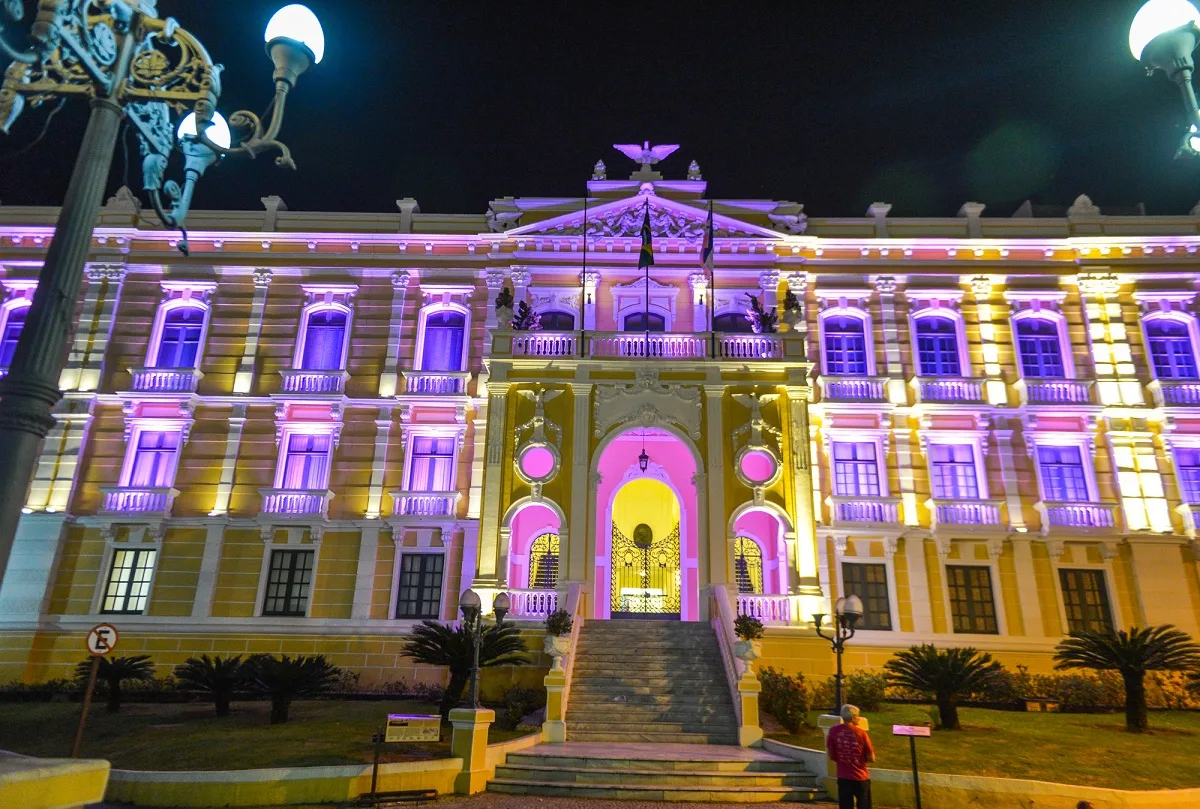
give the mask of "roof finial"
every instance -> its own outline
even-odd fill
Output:
[[[700,167],[696,160],[692,160],[688,167],[687,180],[692,181],[700,181],[702,178]]]
[[[598,160],[593,167],[593,173],[591,179],[594,180],[601,181],[606,180],[606,166],[603,160]]]

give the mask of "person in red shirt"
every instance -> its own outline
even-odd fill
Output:
[[[836,763],[839,805],[839,809],[871,809],[870,775],[866,765],[875,761],[875,754],[868,733],[858,726],[860,711],[855,705],[842,705],[840,713],[843,723],[832,728],[827,737],[827,752],[830,759]]]

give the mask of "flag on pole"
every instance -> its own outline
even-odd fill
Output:
[[[641,234],[642,242],[638,265],[638,269],[647,268],[654,265],[654,260],[652,238],[651,223],[648,208],[648,201],[647,199],[645,210],[644,218],[641,230]]]
[[[701,254],[702,264],[706,271],[711,275],[714,269],[714,222],[712,204],[710,200],[709,206],[707,226],[705,233]]]

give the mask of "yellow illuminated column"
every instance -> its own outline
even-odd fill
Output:
[[[227,514],[234,481],[236,463],[239,453],[241,439],[246,420],[247,405],[242,404],[234,404],[228,420],[229,424],[223,461],[214,507],[208,516],[222,516]]]
[[[1169,532],[1173,529],[1154,445],[1154,437],[1144,419],[1122,419],[1107,417],[1106,422],[1106,434],[1117,477],[1119,491],[1127,529],[1133,531]]]
[[[486,439],[486,467],[484,476],[483,511],[480,526],[480,545],[476,578],[482,586],[498,582],[499,534],[500,511],[505,457],[507,409],[507,397],[512,383],[489,380],[487,386],[488,400],[488,421]]]
[[[898,284],[896,278],[891,276],[878,276],[874,280],[880,303],[880,316],[885,358],[884,375],[888,377],[887,386],[888,400],[894,404],[907,405],[907,389],[903,376],[898,323],[896,313],[895,295]]]
[[[95,326],[94,335],[80,374],[78,389],[82,391],[95,391],[99,386],[108,343],[111,336],[126,270],[121,265],[106,265],[105,270],[107,284],[105,295]]]
[[[403,315],[407,290],[411,277],[410,272],[398,271],[391,276],[393,291],[387,348],[387,355],[383,371],[380,376],[379,397],[391,397],[400,392],[399,379],[400,346],[402,335]]]
[[[234,393],[250,393],[252,389],[254,365],[261,333],[268,289],[273,275],[269,269],[260,269],[253,272],[254,293],[243,351],[238,370],[235,375]]]
[[[1101,405],[1144,405],[1143,387],[1136,375],[1119,297],[1121,279],[1113,273],[1085,273],[1078,276],[1077,283],[1084,306],[1085,319],[1092,351]]]
[[[568,540],[559,550],[564,556],[559,568],[566,571],[568,582],[587,582],[587,571],[588,501],[591,489],[588,480],[588,469],[590,458],[591,396],[593,385],[589,383],[573,383],[569,385],[573,398],[572,437],[569,449],[572,464],[571,479],[571,497]]]
[[[814,486],[814,466],[812,462],[808,405],[809,388],[788,386],[786,390],[791,428],[791,449],[793,472],[795,546],[794,560],[793,593],[802,596],[800,617],[806,616],[818,611],[820,598],[822,594],[819,581],[814,506],[812,494]]]
[[[64,368],[60,375],[59,387],[65,391],[76,390],[80,388],[83,369],[100,309],[101,293],[108,274],[108,267],[104,265],[89,265],[86,270],[87,285],[83,300],[83,305],[79,321],[75,332],[73,345]]]
[[[1007,391],[1002,378],[997,337],[996,315],[1001,313],[991,304],[991,296],[995,285],[1004,281],[1003,277],[978,276],[969,280],[975,299],[979,324],[980,339],[984,363],[985,387],[988,402],[993,405],[1002,406],[1007,405]]]
[[[387,467],[387,454],[390,432],[392,424],[392,408],[385,406],[379,408],[376,424],[376,434],[371,476],[368,494],[368,502],[365,518],[369,520],[379,519],[381,515],[385,472]]]
[[[726,530],[725,489],[725,446],[728,436],[723,428],[723,399],[725,385],[703,385],[705,396],[707,463],[709,467],[705,482],[707,483],[708,532],[707,555],[707,581],[712,584],[725,584],[728,580],[728,562],[732,557]],[[701,549],[701,581],[705,581],[705,551]]]

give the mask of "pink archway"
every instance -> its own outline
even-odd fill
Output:
[[[695,448],[681,436],[667,429],[635,427],[618,434],[601,447],[596,468],[602,478],[596,493],[594,617],[600,619],[611,618],[611,557],[613,506],[621,487],[632,481],[646,479],[658,480],[668,487],[678,501],[680,516],[680,619],[690,621],[699,620],[699,581],[698,558],[700,516],[694,479],[697,469]],[[640,470],[638,457],[644,448],[650,460],[644,473]]]
[[[510,525],[509,586],[514,589],[526,589],[530,587],[529,577],[530,573],[529,556],[530,547],[536,538],[546,533],[561,534],[561,523],[558,514],[544,503],[531,502],[524,506],[512,517]]]
[[[755,506],[747,509],[737,516],[733,524],[733,538],[745,537],[754,541],[762,549],[763,565],[763,594],[786,594],[789,588],[787,550],[785,539],[786,526],[779,516],[768,508]]]

